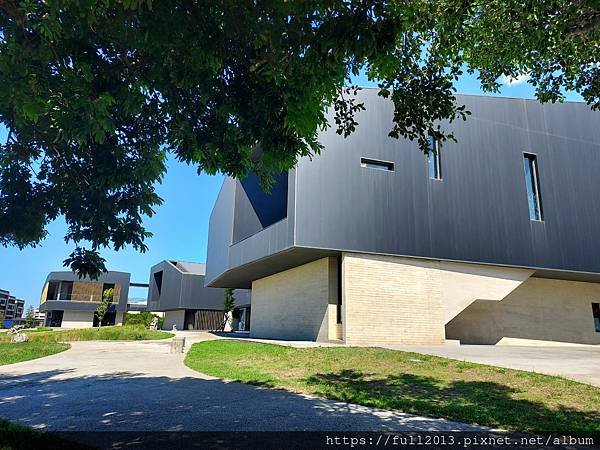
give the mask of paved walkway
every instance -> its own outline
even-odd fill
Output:
[[[458,346],[393,346],[394,349],[410,351],[455,359],[496,366],[537,372],[552,375],[556,375],[593,385],[600,386],[600,347],[585,346],[577,347],[544,347],[473,345],[462,345]]]
[[[333,431],[470,430],[474,428],[464,424],[438,419],[432,419],[290,393],[282,390],[265,389],[237,383],[229,383],[192,371],[183,364],[183,355],[169,354],[169,343],[164,341],[140,342],[74,342],[71,349],[59,354],[36,360],[0,367],[0,416],[39,428],[58,430],[87,431],[91,430],[108,431],[176,431],[181,430],[192,431],[279,431],[322,430]]]

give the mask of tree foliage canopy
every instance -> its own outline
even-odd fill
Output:
[[[515,0],[343,0],[279,1],[198,0],[154,2],[150,0],[0,0],[0,121],[9,129],[8,140],[0,145],[0,244],[22,246],[39,244],[45,236],[47,223],[63,214],[69,227],[65,239],[75,243],[75,250],[64,262],[80,274],[95,277],[106,267],[99,251],[104,247],[146,249],[145,239],[151,235],[142,224],[161,202],[153,187],[164,176],[166,152],[204,172],[242,177],[253,170],[268,187],[271,174],[293,167],[300,157],[321,152],[317,133],[327,125],[326,110],[333,107],[337,131],[347,137],[357,126],[354,114],[363,108],[345,86],[361,71],[379,83],[379,94],[392,100],[396,109],[390,136],[416,139],[424,152],[430,134],[441,140],[453,138],[439,123],[466,117],[468,112],[454,100],[454,84],[463,71],[477,72],[484,90],[498,91],[498,77],[529,75],[539,101],[561,101],[565,89],[578,91],[593,108],[600,107],[599,0],[551,0],[527,2]]]

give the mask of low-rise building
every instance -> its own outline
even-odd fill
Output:
[[[109,289],[113,289],[113,302],[102,321],[102,326],[111,325],[121,325],[123,321],[123,316],[126,310],[130,283],[130,273],[111,271],[102,274],[96,281],[86,278],[80,279],[75,273],[67,271],[49,273],[44,285],[40,301],[40,311],[46,314],[46,326],[69,328],[85,328],[99,325],[95,311],[102,300],[103,293]]]
[[[164,260],[151,268],[150,275],[147,307],[150,312],[164,312],[164,329],[171,329],[174,325],[180,330],[219,330],[224,321],[224,289],[205,287],[205,264],[170,260]],[[233,330],[244,330],[249,327],[250,313],[250,293],[246,290],[239,290],[234,293],[237,310],[234,314]]]
[[[44,326],[45,324],[46,315],[45,312],[40,311],[39,308],[35,308],[34,311],[34,319],[36,326]]]

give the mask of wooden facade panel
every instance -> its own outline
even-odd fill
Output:
[[[121,285],[119,284],[115,284],[113,292],[113,303],[119,303],[120,296],[121,292]]]
[[[186,313],[185,327],[188,329],[203,330],[217,330],[221,327],[224,317],[224,312],[221,310],[200,310],[192,311],[188,310]]]
[[[102,288],[103,284],[96,282],[73,282],[73,287],[72,291],[71,300],[75,301],[79,301],[100,302],[102,297]]]
[[[79,282],[73,282],[73,286],[71,298],[72,301],[76,301],[101,302],[102,299],[104,283],[98,282],[91,282],[81,281]],[[113,303],[119,303],[121,291],[121,285],[117,283],[114,285],[113,298]]]

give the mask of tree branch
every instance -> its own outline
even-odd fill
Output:
[[[586,35],[595,31],[600,25],[600,12],[592,12],[589,16],[582,20],[575,26],[569,28],[568,33],[571,36],[581,36]]]
[[[10,18],[16,22],[20,27],[24,28],[27,20],[25,15],[20,11],[18,7],[17,2],[10,0],[0,0],[0,10],[4,11],[8,16]]]

